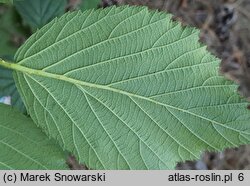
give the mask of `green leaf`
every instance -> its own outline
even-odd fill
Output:
[[[48,139],[48,137],[37,128],[31,119],[26,117],[9,106],[0,104],[0,166],[0,170],[11,169],[17,169],[22,170],[27,169],[31,170],[38,169],[66,169],[65,154],[53,141]]]
[[[97,8],[101,1],[102,0],[82,0],[82,2],[80,6],[81,11],[82,10],[93,9]]]
[[[93,10],[69,13],[53,21],[44,27],[31,37],[16,54],[17,64],[10,64],[0,60],[0,65],[16,70],[15,75],[17,86],[33,120],[64,147],[75,154],[81,162],[93,169],[173,169],[177,162],[199,158],[202,151],[219,151],[228,147],[233,147],[250,142],[250,114],[246,107],[248,103],[237,95],[235,85],[218,75],[219,60],[208,52],[205,47],[200,45],[198,30],[188,27],[183,27],[178,23],[172,21],[170,14],[154,11],[150,11],[144,7],[124,7],[113,7],[102,10]]]
[[[16,17],[14,9],[11,7],[6,8],[8,7],[4,8],[3,9],[0,13],[0,38],[1,36],[0,43],[0,56],[7,55],[14,55],[17,50],[17,45],[16,47],[13,41],[14,40],[13,38],[20,35],[19,31],[17,29]]]
[[[19,109],[20,112],[25,113],[26,111],[26,109],[22,101],[19,93],[17,90],[12,74],[12,70],[11,70],[4,68],[0,67],[0,98],[4,96],[11,96],[11,102],[12,106],[13,106]]]
[[[1,58],[13,61],[14,55],[17,50],[17,42],[14,42],[14,40],[19,40],[19,38],[24,38],[20,25],[18,24],[17,17],[17,13],[14,9],[13,7],[4,6],[3,8],[2,6],[2,10],[0,13],[0,38],[1,36],[0,43],[0,56]],[[12,74],[12,70],[5,69],[0,67],[0,98],[3,96],[11,96],[11,101],[13,106],[17,107],[21,112],[25,113],[26,111],[25,107],[16,88],[14,80]]]
[[[40,28],[57,16],[61,16],[65,11],[65,9],[67,1],[65,0],[24,0],[20,1],[14,1],[14,4],[16,8],[25,21],[31,26],[34,31],[38,28]]]

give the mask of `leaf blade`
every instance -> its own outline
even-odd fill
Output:
[[[1,130],[0,139],[0,169],[11,169],[15,170],[17,169],[21,170],[28,169],[32,170],[39,169],[66,169],[65,156],[64,152],[52,141],[48,139],[46,135],[42,133],[40,129],[37,128],[30,118],[26,117],[9,106],[4,105],[0,103],[0,113],[1,111],[0,120],[1,120],[0,125]]]
[[[34,31],[38,28],[40,28],[56,17],[62,15],[65,11],[66,4],[66,0],[59,0],[55,1],[51,0],[35,0],[37,1],[29,0],[24,0],[20,1],[14,1],[14,4],[16,8],[25,21],[31,26]]]
[[[188,27],[182,28],[180,24],[171,21],[169,14],[149,11],[145,8],[114,7],[102,10],[79,12],[71,13],[51,22],[32,37],[18,52],[16,56],[17,63],[13,68],[18,71],[15,76],[20,91],[35,122],[42,127],[47,128],[42,121],[51,117],[50,124],[58,127],[48,133],[59,141],[62,146],[76,154],[80,161],[95,169],[172,169],[176,162],[199,158],[200,152],[206,150],[215,151],[241,144],[249,143],[250,130],[247,123],[249,119],[249,112],[245,108],[247,102],[235,94],[235,85],[218,75],[218,59],[206,51],[205,47],[201,46],[198,41],[198,30]],[[39,115],[41,111],[52,115],[46,117]],[[98,50],[103,55],[95,55]],[[37,40],[38,34],[43,38]],[[113,20],[107,25],[108,20]],[[70,47],[67,43],[73,43]],[[93,36],[93,32],[98,34]]]

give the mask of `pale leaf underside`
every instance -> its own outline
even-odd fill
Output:
[[[248,104],[235,93],[235,86],[218,75],[219,60],[206,51],[205,47],[200,45],[198,41],[199,37],[196,29],[188,27],[183,27],[178,23],[171,21],[171,15],[149,10],[143,7],[113,7],[102,10],[93,10],[69,13],[51,22],[36,33],[26,42],[16,55],[17,64],[12,67],[18,71],[15,75],[17,85],[30,114],[34,121],[40,126],[51,136],[59,141],[62,146],[76,155],[81,162],[94,169],[173,169],[176,162],[199,158],[202,151],[206,150],[213,151],[248,143],[250,142],[249,111],[244,107]]]

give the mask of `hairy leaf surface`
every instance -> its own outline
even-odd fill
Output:
[[[36,33],[26,42],[16,55],[17,64],[10,64],[2,62],[3,65],[16,70],[15,79],[21,94],[31,116],[36,123],[47,131],[48,135],[57,139],[63,147],[75,154],[81,162],[94,169],[173,169],[176,162],[199,158],[203,150],[218,151],[228,147],[233,147],[250,142],[250,128],[249,124],[250,114],[246,107],[247,103],[236,94],[235,85],[218,75],[219,60],[208,52],[198,41],[199,33],[196,29],[182,26],[171,20],[171,15],[149,10],[143,7],[129,7],[124,7],[69,13],[51,22]]]
[[[0,105],[0,170],[11,169],[20,169],[22,170],[27,169],[31,170],[38,169],[66,169],[65,156],[64,152],[61,149],[56,143],[48,138],[34,123],[31,119],[26,117],[9,106],[1,104]]]
[[[64,0],[23,0],[21,1],[14,1],[14,4],[16,8],[25,21],[35,30],[35,29],[40,28],[46,24],[54,18],[61,15],[65,12],[66,2],[68,1]]]

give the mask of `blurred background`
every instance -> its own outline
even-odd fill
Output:
[[[169,12],[173,14],[175,20],[179,20],[185,25],[189,25],[197,27],[201,29],[200,40],[208,46],[208,50],[217,56],[222,59],[221,66],[221,72],[228,78],[236,82],[239,86],[239,91],[241,95],[250,98],[250,0],[98,0],[54,0],[55,5],[48,5],[46,11],[50,11],[50,6],[57,6],[55,2],[60,2],[58,9],[50,14],[37,20],[35,16],[36,13],[32,7],[37,0],[26,0],[30,2],[31,7],[23,6],[22,1],[14,5],[6,5],[0,4],[0,58],[12,59],[16,51],[35,30],[41,27],[53,18],[62,14],[67,11],[73,11],[79,9],[83,10],[87,7],[82,8],[82,5],[88,1],[95,2],[95,4],[90,6],[105,7],[113,5],[120,5],[124,4],[148,6],[151,9],[156,9]],[[250,169],[250,145],[232,149],[226,149],[225,151],[217,153],[207,152],[203,153],[199,161],[190,161],[178,164],[176,169]],[[11,103],[18,106],[24,112],[26,112],[16,92],[14,84],[11,80],[7,83],[8,87],[13,87],[4,92],[4,83],[0,81],[0,102]],[[74,158],[70,156],[68,163],[72,169],[87,169],[82,165],[78,165]],[[0,70],[0,78],[5,74]],[[27,11],[31,15],[27,18]]]

